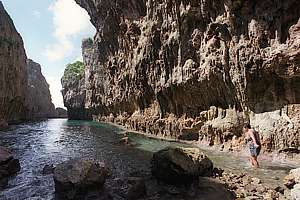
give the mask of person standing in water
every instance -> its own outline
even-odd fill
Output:
[[[243,131],[245,135],[245,138],[248,144],[250,152],[250,161],[252,165],[253,166],[257,168],[258,166],[259,168],[259,162],[258,164],[257,158],[259,154],[261,149],[261,145],[259,136],[258,132],[253,129],[251,129],[251,127],[249,123],[246,123],[243,128]]]

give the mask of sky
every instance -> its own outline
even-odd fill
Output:
[[[95,33],[95,29],[90,22],[90,18],[85,10],[75,3],[75,0],[1,0],[5,8],[14,22],[14,24],[21,35],[23,39],[27,56],[29,58],[40,64],[42,68],[42,72],[50,86],[50,89],[52,100],[56,107],[64,107],[61,92],[61,85],[60,80],[63,75],[64,69],[67,64],[78,60],[82,60],[81,51],[81,42],[83,38],[93,37]]]

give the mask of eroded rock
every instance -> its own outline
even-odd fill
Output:
[[[54,174],[55,190],[56,194],[59,198],[66,199],[75,199],[86,195],[90,192],[95,191],[99,191],[103,186],[108,175],[108,171],[106,167],[105,167],[103,163],[99,163],[92,160],[80,159],[73,159],[75,160],[70,160],[63,163],[59,164],[55,167]]]
[[[299,69],[300,45],[299,30],[300,4],[295,0],[290,0],[270,3],[270,0],[254,1],[198,1],[194,0],[180,1],[157,1],[133,0],[129,2],[122,0],[113,1],[105,0],[75,0],[80,5],[86,9],[97,32],[93,39],[84,40],[82,46],[85,69],[85,74],[77,80],[71,80],[64,86],[64,97],[66,104],[75,113],[70,113],[72,117],[85,110],[91,111],[94,120],[116,122],[134,130],[142,131],[152,135],[166,138],[207,141],[211,145],[229,143],[235,137],[241,137],[241,125],[249,121],[254,128],[258,129],[262,137],[263,150],[268,151],[284,151],[288,149],[299,149],[299,114],[300,92]],[[237,151],[241,144],[229,148]]]

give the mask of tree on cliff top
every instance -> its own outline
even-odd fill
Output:
[[[82,77],[82,76],[84,73],[84,66],[83,62],[79,61],[76,61],[76,62],[68,64],[66,67],[65,71],[64,72],[64,78],[65,80],[69,80],[71,78],[78,78]]]

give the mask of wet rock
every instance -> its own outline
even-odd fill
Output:
[[[129,187],[126,195],[126,199],[130,200],[134,200],[138,199],[144,195],[146,194],[146,189],[145,182],[144,178],[138,177],[129,177],[128,180]]]
[[[54,171],[55,192],[58,197],[64,199],[75,199],[79,197],[79,196],[83,196],[87,194],[92,191],[100,190],[103,186],[106,179],[108,175],[107,169],[103,163],[99,163],[92,160],[80,159],[73,159],[75,160],[70,160],[63,163],[57,165]]]
[[[119,144],[123,144],[128,145],[130,144],[129,139],[129,137],[124,137],[119,140]]]
[[[42,174],[46,175],[51,174],[53,174],[55,168],[53,164],[49,165],[46,165],[43,167]]]
[[[8,177],[12,175],[13,175],[19,171],[20,171],[21,167],[18,159],[15,159],[12,153],[8,149],[1,147],[0,148],[0,178],[1,186],[4,187],[5,187],[8,181]]]
[[[153,175],[157,178],[166,182],[173,184],[181,184],[190,182],[199,176],[208,176],[212,175],[213,168],[213,164],[211,160],[202,152],[197,148],[168,147],[153,154],[153,157],[151,161],[151,170]]]

